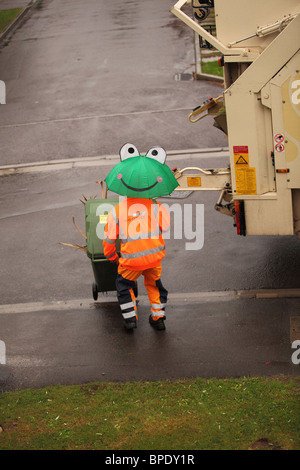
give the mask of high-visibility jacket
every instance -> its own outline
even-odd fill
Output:
[[[169,232],[170,222],[170,216],[168,210],[161,204],[154,200],[138,198],[124,198],[121,202],[112,209],[108,215],[107,223],[104,232],[105,237],[103,241],[104,255],[111,261],[115,261],[119,259],[119,264],[128,269],[140,271],[153,267],[158,266],[165,255],[165,242],[162,234]],[[118,235],[120,239],[120,259],[116,251],[115,243]]]

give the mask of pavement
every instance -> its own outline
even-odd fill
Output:
[[[0,3],[0,10],[3,10],[15,8],[23,8],[29,5],[34,3],[33,1],[23,0],[16,0],[13,2],[10,0],[1,0]]]
[[[62,384],[85,383],[95,381],[141,381],[203,377],[216,377],[220,378],[252,376],[299,375],[299,365],[292,363],[293,348],[291,332],[296,326],[295,317],[299,308],[299,298],[241,298],[230,293],[201,294],[203,295],[170,297],[165,331],[156,331],[148,324],[149,308],[145,296],[141,297],[138,304],[139,319],[137,329],[128,332],[123,326],[118,304],[115,298],[104,298],[95,303],[89,299],[65,302],[11,306],[6,312],[4,306],[0,310],[2,337],[7,339],[7,365],[0,366],[0,387],[4,390]]]
[[[9,0],[0,0],[0,11],[5,10],[17,8],[23,8],[16,17],[5,29],[5,30],[0,33],[0,44],[12,35],[16,29],[20,26],[21,22],[25,20],[27,14],[29,14],[31,9],[35,7],[38,4],[39,0],[31,0],[29,3],[28,0],[17,0],[14,4]]]

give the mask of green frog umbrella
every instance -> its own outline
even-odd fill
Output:
[[[170,194],[178,185],[178,183],[172,172],[165,163],[166,157],[166,153],[164,149],[158,146],[153,147],[148,151],[146,155],[141,155],[134,145],[127,143],[120,149],[120,163],[115,166],[105,179],[108,189],[120,195],[131,197],[152,199],[152,198],[165,196]]]

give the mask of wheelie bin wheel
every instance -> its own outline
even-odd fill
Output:
[[[96,282],[95,284],[94,282],[92,287],[93,297],[95,301],[98,299],[98,290]]]

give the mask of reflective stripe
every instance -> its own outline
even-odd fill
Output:
[[[154,317],[161,316],[165,318],[166,318],[165,313],[164,311],[151,311],[151,316]]]
[[[106,256],[107,259],[111,259],[112,258],[116,255],[118,254],[116,253],[118,252],[114,251],[115,252],[110,255]]]
[[[151,308],[155,309],[156,310],[160,310],[164,308],[165,308],[166,304],[167,303],[162,303],[164,304],[151,304]]]
[[[122,314],[123,318],[126,319],[132,318],[132,319],[136,320],[136,317],[134,309],[133,311],[132,311],[125,313]]]
[[[110,240],[110,239],[106,237],[102,240],[109,244],[115,244],[116,242],[116,240]]]
[[[152,310],[151,308],[151,315],[154,316],[165,315],[165,311],[163,310]]]
[[[131,301],[133,302],[130,302],[123,304],[120,305],[121,309],[121,310],[125,310],[129,308],[132,308],[136,306],[136,301]]]
[[[126,243],[143,239],[146,239],[156,237],[160,235],[161,233],[161,232],[158,228],[158,230],[152,232],[144,233],[138,233],[137,235],[131,236],[127,238],[121,240],[121,243],[125,244]]]
[[[147,213],[147,211],[143,211],[145,212],[137,212],[129,216],[133,218],[138,217],[144,215],[148,214]]]
[[[153,248],[147,250],[134,253],[121,253],[121,257],[124,258],[129,259],[138,258],[153,254],[157,253],[166,249],[164,244],[163,246],[161,246]]]

